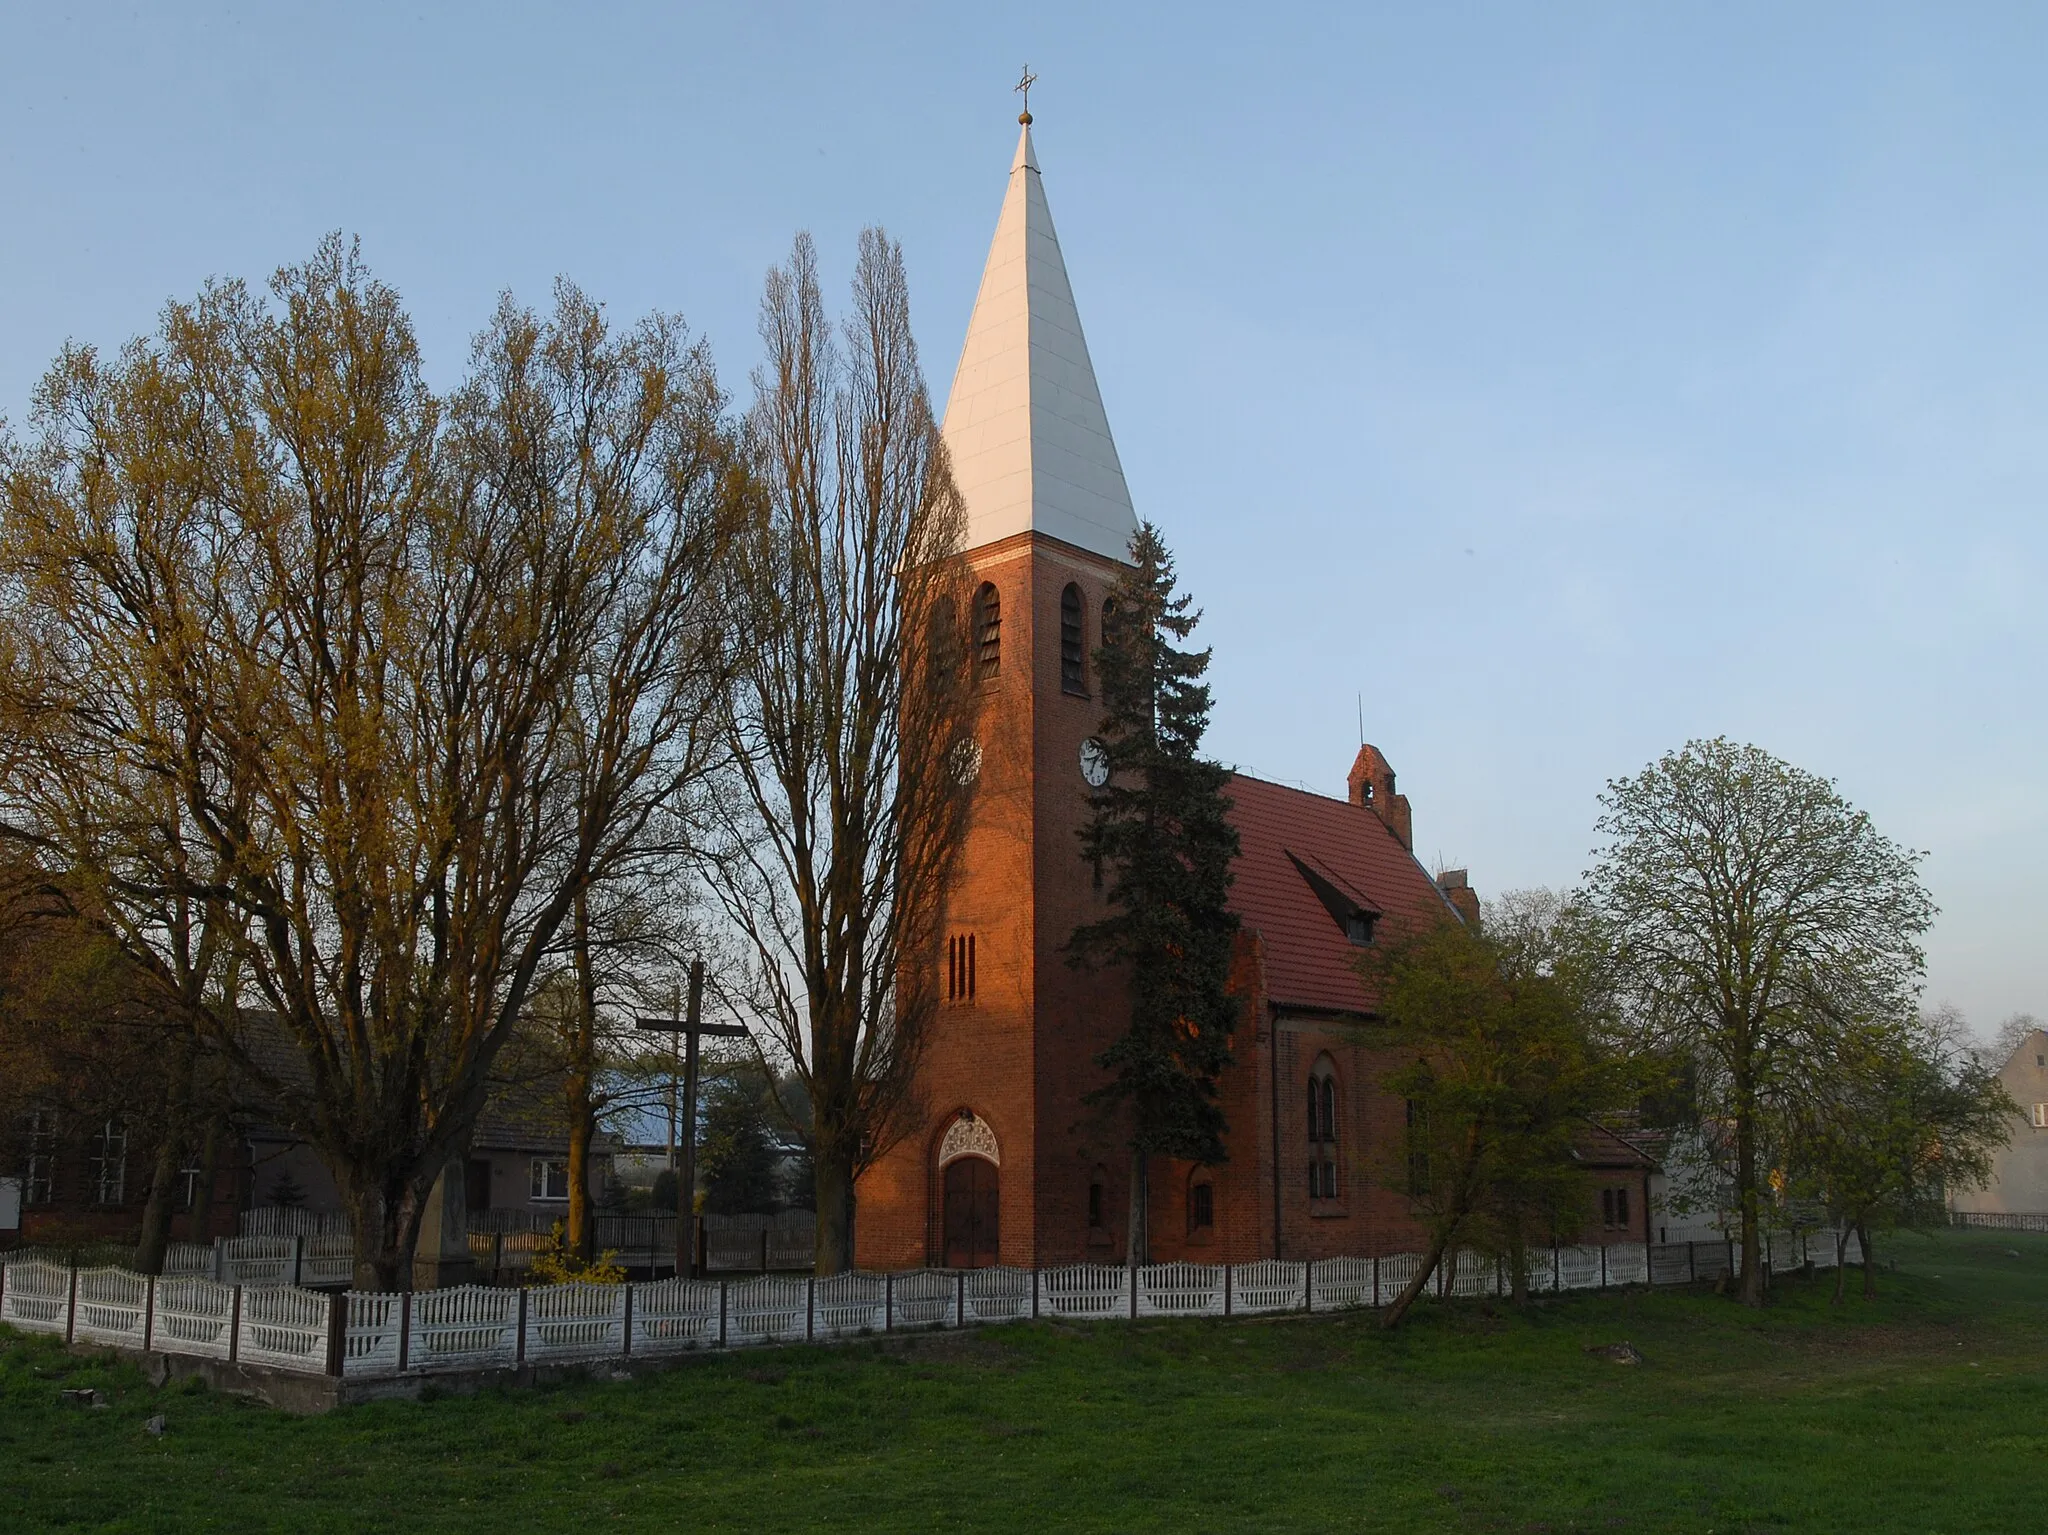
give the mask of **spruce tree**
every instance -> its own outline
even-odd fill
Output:
[[[1223,1162],[1225,1121],[1217,1093],[1239,1007],[1227,984],[1238,921],[1225,904],[1240,843],[1227,817],[1229,771],[1199,755],[1212,699],[1204,678],[1212,653],[1182,648],[1200,620],[1188,596],[1177,591],[1173,559],[1154,526],[1146,522],[1132,540],[1131,564],[1113,593],[1096,662],[1105,715],[1099,732],[1111,772],[1090,797],[1091,819],[1081,833],[1084,855],[1106,880],[1111,916],[1077,930],[1069,945],[1075,964],[1120,967],[1128,977],[1131,1012],[1127,1030],[1097,1060],[1111,1078],[1088,1097],[1091,1104],[1128,1111],[1132,1154],[1128,1262],[1146,1262],[1148,1240],[1147,1177],[1153,1154],[1207,1164]]]

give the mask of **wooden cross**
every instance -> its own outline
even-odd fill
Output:
[[[703,962],[699,959],[691,963],[687,1010],[683,1018],[635,1018],[639,1030],[681,1035],[685,1042],[685,1068],[680,1132],[681,1166],[678,1172],[676,1254],[677,1276],[690,1277],[696,1268],[694,1196],[696,1148],[696,1106],[699,1066],[699,1046],[701,1037],[746,1038],[749,1032],[742,1026],[705,1024],[702,1020]]]
[[[1023,69],[1019,83],[1014,89],[1023,96],[1023,108],[1019,121],[1028,126],[1033,120],[1029,111],[1028,100],[1029,89],[1038,77],[1031,72],[1027,63]]]

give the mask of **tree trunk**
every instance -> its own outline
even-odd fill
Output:
[[[1760,1243],[1759,1194],[1756,1164],[1754,1109],[1744,1078],[1737,1077],[1737,1190],[1740,1213],[1741,1254],[1739,1295],[1743,1306],[1759,1308],[1764,1304]]]
[[[1865,1299],[1874,1299],[1876,1295],[1874,1256],[1867,1228],[1863,1222],[1859,1221],[1856,1226],[1856,1232],[1862,1249],[1863,1295]]]
[[[814,1187],[816,1202],[814,1272],[822,1278],[846,1271],[851,1265],[852,1209],[853,1189],[849,1159],[829,1140],[819,1136],[814,1153]]]
[[[1126,1261],[1128,1266],[1135,1268],[1149,1264],[1149,1156],[1142,1148],[1132,1147],[1130,1172],[1130,1191],[1127,1207]]]
[[[187,1038],[173,1049],[167,1108],[141,1224],[141,1230],[133,1262],[136,1273],[155,1275],[162,1272],[181,1169],[188,1138],[194,1067],[192,1042]]]
[[[1413,1303],[1422,1293],[1441,1262],[1444,1253],[1461,1220],[1454,1220],[1444,1224],[1432,1237],[1422,1263],[1409,1283],[1388,1307],[1381,1321],[1382,1329],[1390,1330],[1397,1326]]]
[[[1528,1254],[1518,1223],[1512,1232],[1508,1254],[1511,1303],[1517,1307],[1526,1307],[1528,1300]]]
[[[343,1190],[343,1202],[350,1219],[355,1256],[353,1285],[356,1289],[384,1294],[414,1289],[414,1262],[422,1217],[431,1179],[424,1188],[414,1188],[392,1199],[373,1189]]]
[[[596,984],[590,949],[590,922],[587,892],[579,892],[574,902],[572,943],[577,990],[575,1014],[570,1024],[570,1045],[565,1084],[569,1138],[566,1249],[587,1263],[594,1258],[594,1230],[588,1190],[589,1151],[595,1130],[594,1078],[595,1074]]]
[[[1845,1298],[1846,1270],[1846,1245],[1850,1229],[1846,1224],[1837,1232],[1835,1245],[1837,1250],[1836,1279],[1832,1304],[1841,1305]]]
[[[568,1193],[566,1249],[587,1263],[594,1258],[594,1227],[588,1190],[588,1177],[593,1127],[588,1120],[572,1116],[569,1128],[567,1165]]]

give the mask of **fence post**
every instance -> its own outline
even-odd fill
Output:
[[[956,1271],[955,1280],[956,1328],[963,1328],[965,1324],[964,1295],[964,1271]]]
[[[301,1233],[293,1235],[292,1242],[291,1265],[291,1286],[296,1287],[301,1286],[302,1280],[304,1252],[306,1237]]]
[[[1600,1260],[1600,1288],[1605,1289],[1608,1283],[1607,1244],[1603,1243],[1599,1246]]]
[[[1305,1313],[1313,1311],[1313,1260],[1304,1260],[1304,1302],[1303,1309]]]
[[[1129,1315],[1134,1322],[1138,1315],[1138,1278],[1139,1266],[1134,1263],[1128,1266],[1129,1302]]]
[[[764,1228],[760,1234],[760,1272],[766,1275],[769,1271],[769,1232]]]
[[[1687,1242],[1689,1283],[1697,1283],[1697,1276],[1695,1243],[1690,1238]]]
[[[401,1374],[408,1368],[410,1323],[412,1306],[412,1293],[409,1289],[401,1292],[398,1358],[398,1369]],[[520,1345],[523,1351],[524,1327],[520,1331]],[[521,1299],[522,1324],[524,1310],[524,1295],[522,1290]]]
[[[504,1233],[501,1231],[492,1233],[491,1263],[492,1285],[498,1285],[501,1276]]]
[[[243,1287],[237,1283],[232,1290],[229,1348],[228,1361],[233,1363],[238,1362],[243,1292]]]
[[[345,1371],[348,1294],[344,1292],[329,1297],[328,1330],[325,1372],[329,1377],[340,1378]]]
[[[522,1284],[517,1290],[517,1331],[515,1347],[515,1366],[524,1365],[526,1353],[528,1308],[528,1288]]]
[[[1035,1265],[1031,1271],[1031,1291],[1032,1319],[1037,1320],[1040,1316],[1040,1271]]]
[[[1233,1266],[1227,1263],[1224,1266],[1224,1315],[1229,1318],[1233,1313]]]
[[[157,1275],[149,1275],[146,1282],[143,1334],[143,1349],[146,1353],[151,1349],[153,1338],[154,1304],[157,1284]]]
[[[212,1280],[217,1283],[226,1283],[226,1268],[225,1237],[216,1236],[214,1240],[211,1275]]]
[[[78,1283],[78,1264],[77,1253],[74,1248],[70,1253],[69,1284],[65,1341],[68,1346],[74,1341]]]
[[[633,1316],[634,1286],[628,1282],[625,1286],[624,1310],[622,1328],[622,1357],[630,1358],[631,1350]]]
[[[1370,1260],[1371,1264],[1373,1305],[1376,1310],[1381,1305],[1379,1279],[1379,1259],[1376,1254]]]
[[[815,1337],[816,1303],[815,1291],[816,1287],[815,1275],[807,1277],[806,1328],[806,1341],[813,1341]]]
[[[893,1330],[893,1272],[885,1275],[884,1331],[886,1335]]]

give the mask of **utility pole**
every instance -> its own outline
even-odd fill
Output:
[[[703,1036],[745,1038],[748,1030],[738,1025],[706,1025],[702,1020],[704,969],[702,959],[691,962],[687,1010],[683,1018],[638,1018],[635,1023],[640,1030],[681,1035],[684,1048],[683,1098],[676,1142],[681,1154],[677,1183],[676,1263],[678,1276],[692,1276],[696,1270],[694,1194],[697,1124],[697,1100],[700,1040]]]

